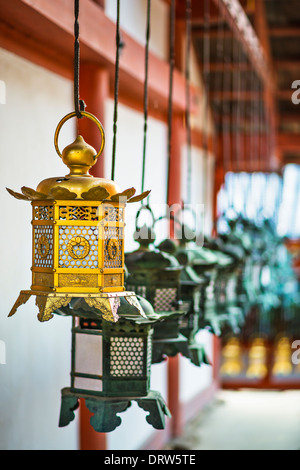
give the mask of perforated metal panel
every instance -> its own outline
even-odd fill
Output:
[[[144,343],[142,338],[130,337],[112,337],[110,340],[110,375],[114,377],[134,377],[132,376],[140,377],[144,375]]]
[[[33,219],[36,220],[53,220],[54,214],[54,210],[53,206],[46,206],[40,205],[42,206],[34,206]]]
[[[93,221],[97,221],[98,219],[98,206],[60,206],[59,209],[59,219],[62,220],[78,220]]]
[[[146,298],[147,293],[147,289],[146,286],[144,286],[128,285],[127,287],[129,291],[133,291],[138,295],[142,297]]]
[[[124,208],[120,208],[112,206],[104,206],[104,215],[105,215],[104,219],[105,221],[114,222],[124,222]]]
[[[94,226],[84,226],[80,227],[74,226],[59,226],[59,267],[70,268],[89,268],[94,269],[98,267],[98,227]]]
[[[122,260],[123,246],[123,229],[118,227],[112,227],[108,226],[104,228],[104,268],[122,268],[123,264]]]
[[[34,267],[44,267],[49,268],[53,267],[53,226],[47,225],[36,225],[34,228]]]
[[[155,292],[154,305],[154,309],[156,312],[165,311],[176,311],[177,289],[175,288],[163,288],[161,289],[156,289]]]

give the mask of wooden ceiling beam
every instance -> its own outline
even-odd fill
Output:
[[[253,91],[213,91],[210,93],[210,97],[212,100],[225,101],[256,101],[263,100],[263,96],[261,93]]]
[[[281,71],[282,70],[294,71],[295,70],[300,71],[300,60],[293,60],[295,61],[287,60],[275,60],[274,63],[274,65],[276,69]]]
[[[264,83],[269,83],[270,79],[270,73],[264,52],[262,48],[259,40],[246,14],[238,0],[213,0],[214,4],[218,7],[220,14],[224,18],[234,35],[244,48],[245,51],[253,68],[261,78]]]
[[[299,38],[300,36],[300,28],[298,27],[272,27],[269,29],[269,33],[271,37],[280,38]]]
[[[283,133],[279,133],[277,138],[278,142],[278,145],[281,151],[285,153],[291,153],[295,152],[300,154],[300,136],[299,134]]]
[[[209,71],[212,72],[226,72],[230,71],[234,72],[243,71],[249,71],[252,69],[249,63],[238,63],[240,64],[233,63],[213,62],[212,61],[209,65]]]
[[[3,47],[53,71],[69,77],[73,71],[74,39],[74,19],[73,2],[66,0],[0,0],[0,47]],[[115,23],[106,16],[102,7],[97,4],[92,0],[82,0],[80,11],[80,53],[82,62],[91,63],[107,69],[110,75],[111,87],[114,83],[115,53]],[[120,58],[120,82],[119,93],[120,101],[124,100],[128,103],[133,102],[135,107],[140,103],[140,108],[143,109],[144,80],[145,76],[144,65],[144,47],[123,30],[122,37],[125,45]],[[162,115],[167,116],[169,92],[169,64],[150,52],[149,57],[149,76],[148,80],[149,112],[153,111]],[[186,107],[185,84],[185,76],[176,69],[174,75],[174,81],[173,106],[174,112],[184,112]],[[202,95],[200,91],[191,85],[191,95],[192,111]]]
[[[293,92],[296,91],[291,88],[290,90],[278,90],[276,91],[276,95],[277,99],[284,101],[291,101]]]
[[[282,162],[282,156],[279,148],[277,144],[277,131],[279,124],[279,116],[276,99],[277,98],[276,73],[275,74],[271,48],[270,35],[266,9],[265,0],[256,1],[254,18],[255,22],[255,28],[263,49],[268,70],[269,70],[269,78],[264,89],[264,97],[266,109],[266,117],[270,127],[270,132],[273,134],[272,147],[270,154],[270,158],[278,161],[280,166]]]

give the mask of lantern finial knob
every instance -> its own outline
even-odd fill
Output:
[[[76,117],[76,113],[72,112],[65,116],[59,123],[56,129],[54,139],[54,143],[56,151],[63,161],[70,169],[70,176],[90,176],[88,170],[95,164],[97,159],[102,152],[105,144],[105,136],[103,127],[99,120],[92,114],[84,111],[82,111],[82,115],[93,121],[97,126],[101,135],[101,145],[98,154],[95,149],[85,142],[82,136],[78,136],[75,141],[64,149],[62,153],[60,152],[58,144],[58,139],[61,128],[65,122],[71,118]]]
[[[70,176],[80,175],[81,176],[89,176],[89,170],[96,162],[96,157],[97,153],[95,149],[91,146],[85,142],[82,136],[78,136],[75,141],[66,147],[62,152],[61,156],[63,163],[67,165],[70,170]]]

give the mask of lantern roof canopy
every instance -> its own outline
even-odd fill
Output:
[[[68,145],[62,152],[62,161],[70,170],[69,174],[64,177],[57,178],[57,177],[48,178],[40,182],[37,187],[37,191],[50,197],[54,194],[67,190],[71,193],[69,196],[75,199],[84,197],[89,191],[98,187],[98,192],[105,198],[109,198],[120,192],[119,188],[115,182],[108,179],[95,177],[89,174],[89,170],[96,163],[96,150],[84,141],[83,137],[79,135],[72,144]]]
[[[89,201],[128,202],[137,202],[147,197],[150,191],[146,191],[139,195],[135,196],[136,191],[135,188],[130,188],[121,192],[117,184],[113,181],[108,179],[95,177],[89,174],[89,170],[96,162],[98,154],[94,148],[85,142],[82,136],[77,136],[74,142],[67,146],[60,155],[63,161],[68,167],[70,171],[66,176],[58,177],[53,177],[45,179],[38,184],[36,190],[23,186],[20,194],[7,188],[8,192],[16,198],[29,201],[40,200],[73,200],[77,199]]]
[[[140,269],[150,269],[169,270],[174,269],[178,270],[182,269],[182,268],[177,259],[173,256],[167,253],[165,253],[157,249],[152,250],[143,248],[139,248],[139,249],[131,253],[126,253],[125,256],[126,261],[126,265],[129,271]]]

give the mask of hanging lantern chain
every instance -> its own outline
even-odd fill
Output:
[[[146,156],[147,141],[148,123],[148,86],[149,64],[149,48],[151,29],[150,23],[151,15],[151,0],[147,0],[147,9],[146,32],[145,55],[145,71],[144,94],[144,128],[143,151],[142,177],[141,191],[144,191],[145,174]],[[141,203],[144,204],[144,202]]]
[[[170,36],[169,41],[170,45],[169,58],[169,64],[170,68],[169,77],[169,89],[168,112],[168,167],[167,200],[169,195],[170,175],[171,148],[172,132],[173,102],[173,78],[175,62],[175,15],[176,13],[175,8],[176,4],[176,0],[171,0],[170,11]]]
[[[230,153],[231,149],[230,134],[230,128],[229,117],[230,111],[229,107],[230,105],[228,100],[223,97],[221,109],[222,117],[222,149],[223,155],[224,181],[225,191],[227,195],[228,203],[228,208],[232,208],[232,201],[230,201],[230,197],[228,183],[228,177],[227,173],[230,168]],[[228,50],[229,47],[225,43],[224,19],[224,15],[225,14],[221,13],[222,17],[222,23],[223,55],[223,77],[222,90],[224,94],[228,91],[230,87],[231,75],[230,67],[231,63],[230,56]]]
[[[74,5],[74,13],[75,17],[74,28],[74,38],[75,36],[74,45],[74,107],[77,118],[79,119],[83,117],[81,112],[85,111],[86,106],[83,100],[80,100],[79,89],[79,83],[80,61],[80,54],[79,31],[79,0],[75,0]]]
[[[187,160],[188,164],[187,199],[189,205],[192,201],[192,162],[192,152],[191,148],[192,144],[191,133],[190,110],[190,100],[191,102],[190,93],[190,62],[191,40],[191,15],[192,11],[191,6],[191,0],[186,0],[186,54],[185,67],[186,89],[186,111],[185,115],[186,121],[187,143]]]
[[[114,97],[114,104],[113,127],[113,135],[112,158],[111,179],[114,180],[115,174],[116,150],[117,125],[118,115],[118,105],[119,83],[119,65],[120,51],[124,44],[122,43],[120,31],[120,0],[117,0],[117,7],[116,30],[116,49],[115,70],[115,74]]]
[[[204,152],[203,165],[204,165],[203,172],[204,176],[203,181],[203,201],[206,205],[206,192],[208,160],[208,144],[209,122],[209,110],[210,88],[210,0],[204,0],[204,32],[203,55],[203,64],[204,86],[206,95],[205,100],[205,105],[203,108],[204,119],[203,120],[203,132],[204,136],[203,143]]]
[[[217,31],[216,52],[216,62],[220,63],[224,56],[224,29],[222,19],[224,19],[220,8],[219,10],[218,25]],[[217,92],[223,89],[224,73],[224,69],[222,73],[216,73],[215,76],[213,88],[215,92]],[[216,118],[218,131],[219,133],[222,129],[223,122],[222,115],[222,109],[220,105],[216,106],[214,102],[213,104],[215,113],[217,114]],[[215,155],[219,154],[220,148],[220,143],[218,139],[215,139]],[[225,162],[223,162],[223,167],[225,170]],[[226,180],[224,183],[224,188],[226,185]],[[227,194],[226,187],[225,189]],[[217,220],[214,221],[217,223]]]

